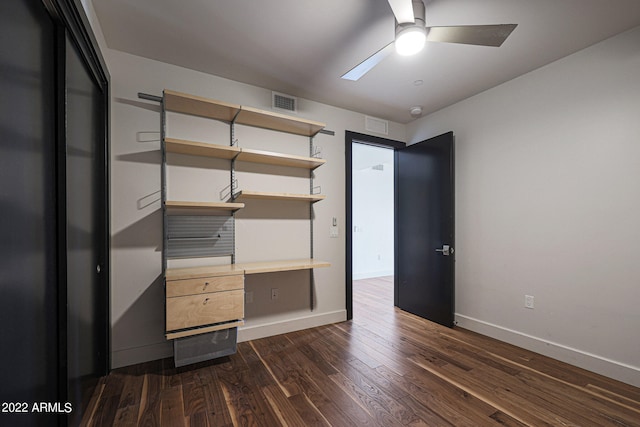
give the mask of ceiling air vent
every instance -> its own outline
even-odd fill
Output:
[[[272,92],[272,107],[273,109],[296,113],[297,111],[297,98],[287,95],[280,93]]]
[[[386,135],[388,135],[388,121],[368,116],[365,116],[365,129],[368,131]]]

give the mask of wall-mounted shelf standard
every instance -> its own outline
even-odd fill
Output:
[[[313,203],[325,199],[326,196],[322,195],[304,194],[280,193],[250,191],[242,190],[235,194],[234,200],[254,199],[284,201],[304,201]]]
[[[166,110],[229,122],[278,131],[305,136],[313,136],[325,127],[323,123],[277,113],[201,97],[169,90],[164,90],[164,102]]]
[[[245,207],[244,203],[222,202],[202,202],[180,201],[165,201],[165,205],[168,211],[177,210],[219,211],[236,211]]]
[[[169,90],[164,90],[162,98],[139,93],[141,98],[157,100],[161,103],[161,147],[162,157],[161,180],[161,197],[163,212],[163,269],[165,281],[165,328],[166,338],[174,341],[174,358],[177,366],[229,354],[236,351],[237,327],[244,324],[244,280],[246,275],[312,269],[331,266],[326,262],[313,259],[313,203],[325,199],[324,195],[314,194],[314,170],[324,164],[325,160],[314,157],[313,137],[325,127],[323,123]],[[252,199],[296,201],[309,204],[310,238],[309,258],[305,259],[237,264],[235,250],[235,212],[245,207],[236,199]],[[229,160],[230,184],[222,190],[220,198],[224,199],[230,194],[232,199],[227,202],[204,202],[167,200],[167,153],[171,153]],[[309,170],[309,194],[299,194],[238,190],[236,175],[236,162],[246,162],[305,169]],[[236,125],[244,125],[307,137],[309,142],[309,157],[254,149],[238,148],[235,133]],[[228,124],[230,132],[228,145],[223,145],[166,137],[167,111],[221,121]],[[230,264],[202,267],[168,268],[168,260],[207,258],[230,257]],[[309,285],[312,296],[314,284],[313,273],[309,273]],[[217,347],[218,338],[223,339]],[[313,296],[310,305],[313,311]]]
[[[166,137],[165,140],[165,147],[167,152],[177,153],[198,156],[210,157],[230,160],[237,157],[241,150],[236,147],[192,141],[170,138]]]

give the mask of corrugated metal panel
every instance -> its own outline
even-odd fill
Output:
[[[179,367],[194,363],[221,357],[236,353],[237,349],[237,328],[231,328],[209,333],[176,339],[174,341],[174,358],[175,366]]]
[[[234,251],[233,235],[234,229],[234,218],[230,216],[212,216],[200,215],[196,216],[182,215],[172,215],[168,217],[167,244],[167,258],[220,256],[231,255]]]

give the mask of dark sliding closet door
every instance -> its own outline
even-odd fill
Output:
[[[36,2],[2,0],[0,4],[0,402],[57,401],[58,351],[57,310],[57,261],[56,214],[55,77],[52,72],[55,63],[54,24],[42,5]],[[36,417],[18,413],[1,413],[0,425],[39,425],[47,416]]]
[[[0,404],[0,426],[53,426],[78,424],[99,377],[108,373],[109,327],[108,229],[107,126],[108,75],[90,34],[80,0],[0,0]],[[45,411],[39,414],[34,405],[45,404]]]
[[[106,283],[102,281],[104,261],[101,250],[104,245],[101,232],[104,219],[101,200],[105,197],[102,177],[104,173],[104,152],[101,148],[104,140],[104,95],[83,60],[82,56],[67,34],[65,42],[66,108],[66,194],[67,286],[67,355],[68,399],[75,407],[72,418],[77,421],[87,404],[98,378],[103,371],[106,360],[106,305],[104,300]]]

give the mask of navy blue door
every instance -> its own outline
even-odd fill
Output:
[[[396,304],[399,308],[440,324],[450,327],[454,324],[454,168],[453,132],[445,134],[399,149],[397,159],[397,262],[396,271],[398,284]]]

